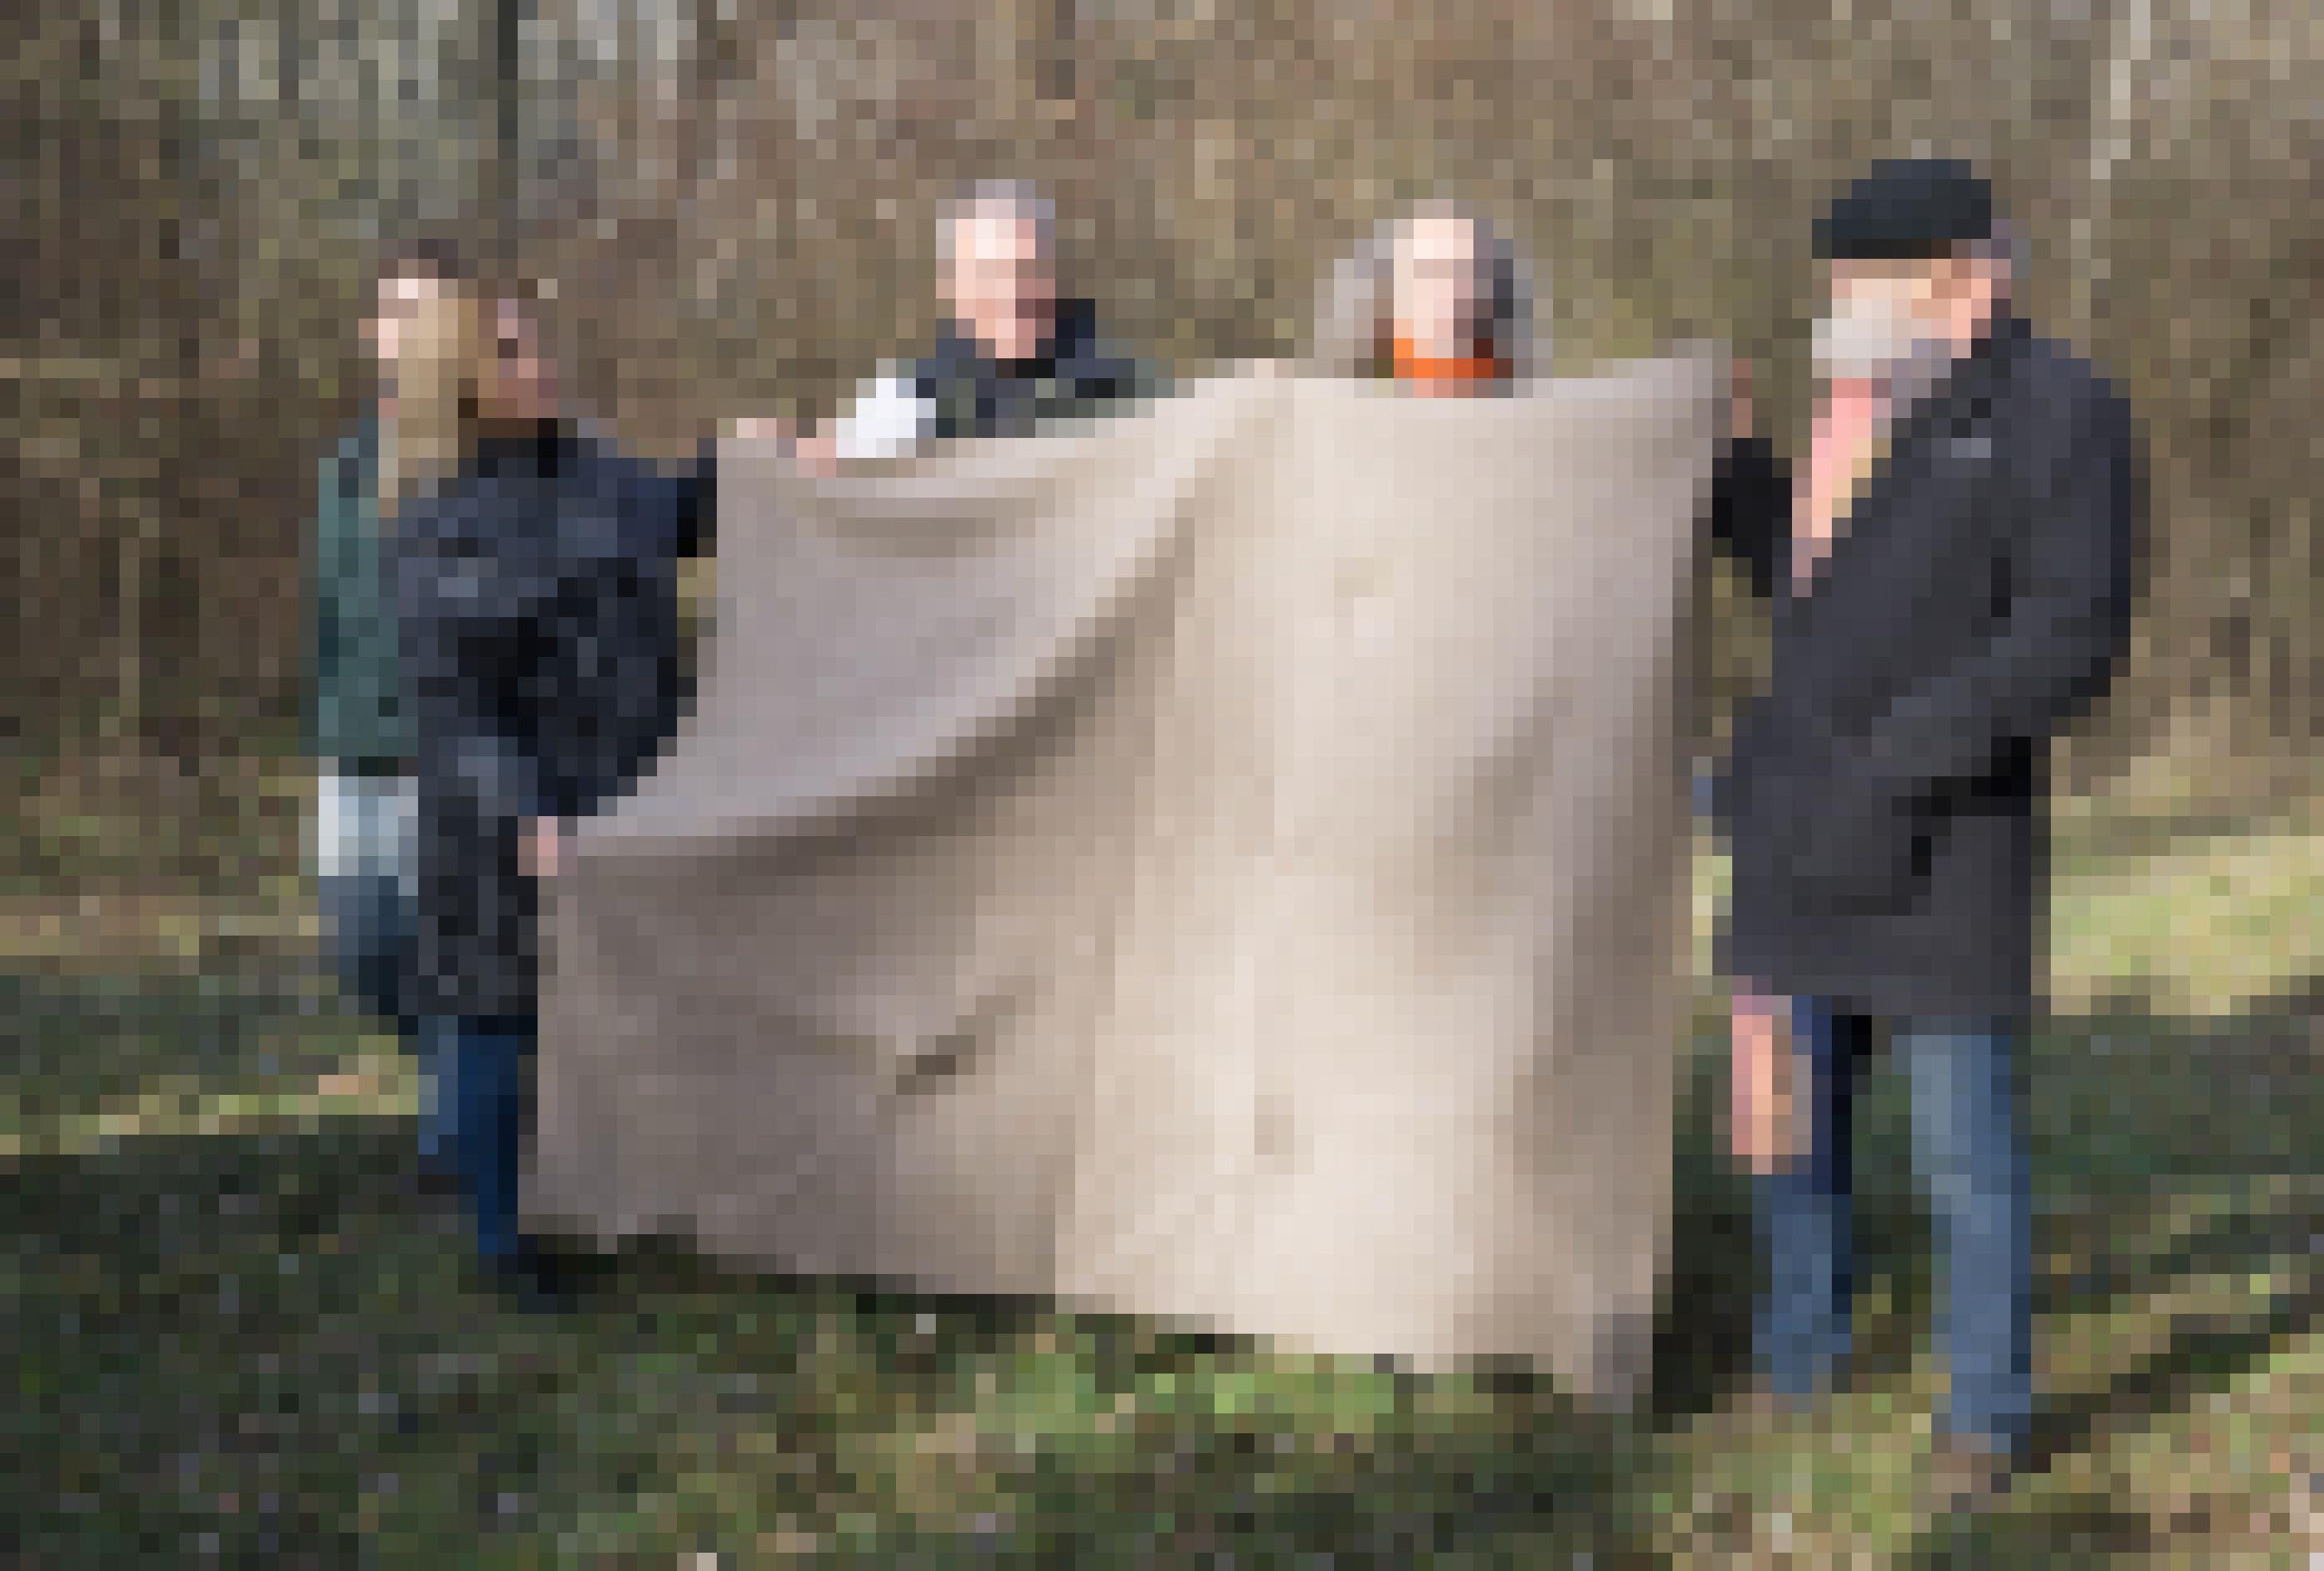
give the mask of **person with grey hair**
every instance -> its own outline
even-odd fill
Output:
[[[1314,369],[1325,375],[1388,380],[1425,396],[1491,391],[1530,378],[1547,359],[1547,345],[1536,339],[1530,288],[1513,248],[1488,220],[1459,204],[1437,200],[1420,203],[1379,224],[1361,247],[1337,265],[1319,316],[1313,351]]]
[[[867,381],[831,432],[804,446],[809,458],[868,459],[904,455],[938,439],[1023,434],[1059,419],[1128,406],[1157,390],[1150,369],[1102,340],[1089,301],[1059,298],[1055,266],[1054,211],[1047,198],[1025,181],[984,181],[945,204],[937,223],[937,242],[947,318],[930,354]]]
[[[1796,1404],[1837,1383],[1848,1364],[1852,1306],[1850,1121],[1861,1066],[1882,1045],[1909,1081],[1915,1163],[1931,1202],[1943,1286],[1937,1328],[1949,1382],[1923,1478],[1935,1506],[1980,1505],[1997,1497],[2025,1455],[2034,1409],[2031,1219],[2017,1079],[2042,977],[2050,745],[2105,689],[2127,638],[2145,494],[2134,420],[2123,398],[2087,362],[2038,334],[2015,307],[2011,241],[1985,179],[1957,160],[1879,161],[1835,198],[1816,232],[1827,304],[1814,328],[1818,405],[1797,483],[1786,483],[1765,438],[1735,442],[1715,501],[1714,528],[1774,607],[1766,689],[1743,711],[1711,804],[1732,862],[1720,963],[1731,982],[1732,1145],[1751,1171],[1767,1281],[1754,1335],[1763,1403]]]

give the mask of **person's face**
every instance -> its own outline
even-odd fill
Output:
[[[1830,292],[1831,316],[1883,317],[1895,324],[1899,335],[1962,349],[1972,342],[1992,314],[2001,282],[1998,266],[1988,259],[1961,254],[1923,261],[1884,262],[1845,262],[1831,264]]]
[[[428,304],[441,294],[441,282],[423,273],[393,274],[380,280],[376,289],[374,315],[364,323],[363,336],[388,389],[392,390],[393,372],[401,358],[414,324]]]
[[[1034,220],[1001,209],[971,209],[954,224],[952,259],[946,280],[947,302],[962,325],[998,360],[1008,362],[1033,358],[1049,331],[1055,312],[1056,287],[1052,262]]]
[[[1466,354],[1471,348],[1481,304],[1478,295],[1479,237],[1474,224],[1454,216],[1416,216],[1403,225],[1395,251],[1392,283],[1397,329],[1427,353],[1443,356]]]
[[[553,405],[554,373],[542,347],[538,324],[521,303],[503,299],[494,307],[493,372],[485,396],[491,415],[500,418],[530,418],[546,415]]]

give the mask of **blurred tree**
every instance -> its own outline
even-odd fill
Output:
[[[378,235],[415,217],[468,219],[543,280],[576,390],[647,446],[675,453],[727,413],[827,409],[853,375],[924,339],[935,315],[930,214],[939,194],[969,174],[1026,173],[1055,185],[1081,279],[1128,335],[1185,367],[1295,346],[1328,260],[1391,202],[1429,188],[1471,197],[1503,216],[1536,260],[1570,370],[1696,334],[1729,337],[1763,363],[1763,421],[1786,436],[1803,421],[1809,220],[1829,188],[1873,156],[1926,147],[1984,161],[2030,233],[2032,308],[2122,378],[2153,439],[2157,578],[2133,668],[2085,760],[2095,768],[2150,746],[2188,706],[2222,700],[2241,718],[2233,745],[2256,754],[2310,733],[2324,670],[2312,505],[2323,456],[2307,430],[2324,383],[2313,303],[2324,226],[2312,194],[2324,14],[2303,0],[1709,0],[1702,4],[1243,0],[64,0],[0,17],[12,214],[0,243],[22,288],[0,306],[0,416],[14,462],[0,467],[0,553],[16,596],[0,639],[5,709],[21,745],[243,749],[284,737],[300,697],[300,560],[314,454],[362,390],[352,327]],[[1749,679],[1751,619],[1726,617],[1710,665],[1729,688]]]

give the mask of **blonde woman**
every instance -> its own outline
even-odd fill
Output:
[[[1339,263],[1331,280],[1314,335],[1314,366],[1321,374],[1389,381],[1419,396],[1458,396],[1499,390],[1531,377],[1546,366],[1549,345],[1536,335],[1530,287],[1513,249],[1487,219],[1458,203],[1432,199],[1381,222],[1360,249]]]
[[[314,864],[334,967],[348,997],[410,1038],[413,1026],[406,989],[413,893],[410,845],[414,805],[413,741],[387,556],[398,502],[435,475],[457,468],[457,394],[440,372],[447,363],[475,355],[474,346],[449,348],[447,339],[475,337],[474,287],[453,248],[431,239],[389,255],[377,272],[372,312],[361,329],[379,379],[374,405],[321,464],[310,599],[313,672],[309,730],[318,773]],[[431,1095],[420,1131],[424,1181],[436,1185],[448,1176],[441,1099]]]

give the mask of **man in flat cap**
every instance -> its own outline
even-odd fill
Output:
[[[1731,445],[1715,508],[1717,533],[1775,603],[1768,690],[1747,711],[1713,800],[1734,868],[1722,962],[1733,982],[1734,1145],[1752,1170],[1770,1283],[1755,1333],[1766,1400],[1797,1400],[1835,1378],[1850,1339],[1849,1108],[1858,1069],[1878,1034],[1910,1079],[1915,1166],[1931,1201],[1941,1258],[1939,1339],[1950,1381],[1932,1477],[1947,1505],[1986,1496],[2006,1484],[2031,1410],[2028,1193],[2015,1082],[2043,940],[2044,807],[2049,740],[2101,691],[2126,635],[2144,490],[2126,404],[2085,363],[2034,334],[2011,308],[2012,265],[1985,181],[1951,161],[1878,163],[1833,203],[1816,236],[1829,275],[1829,309],[1815,326],[1819,404],[1804,476],[1787,483],[1766,442],[1746,436]]]

